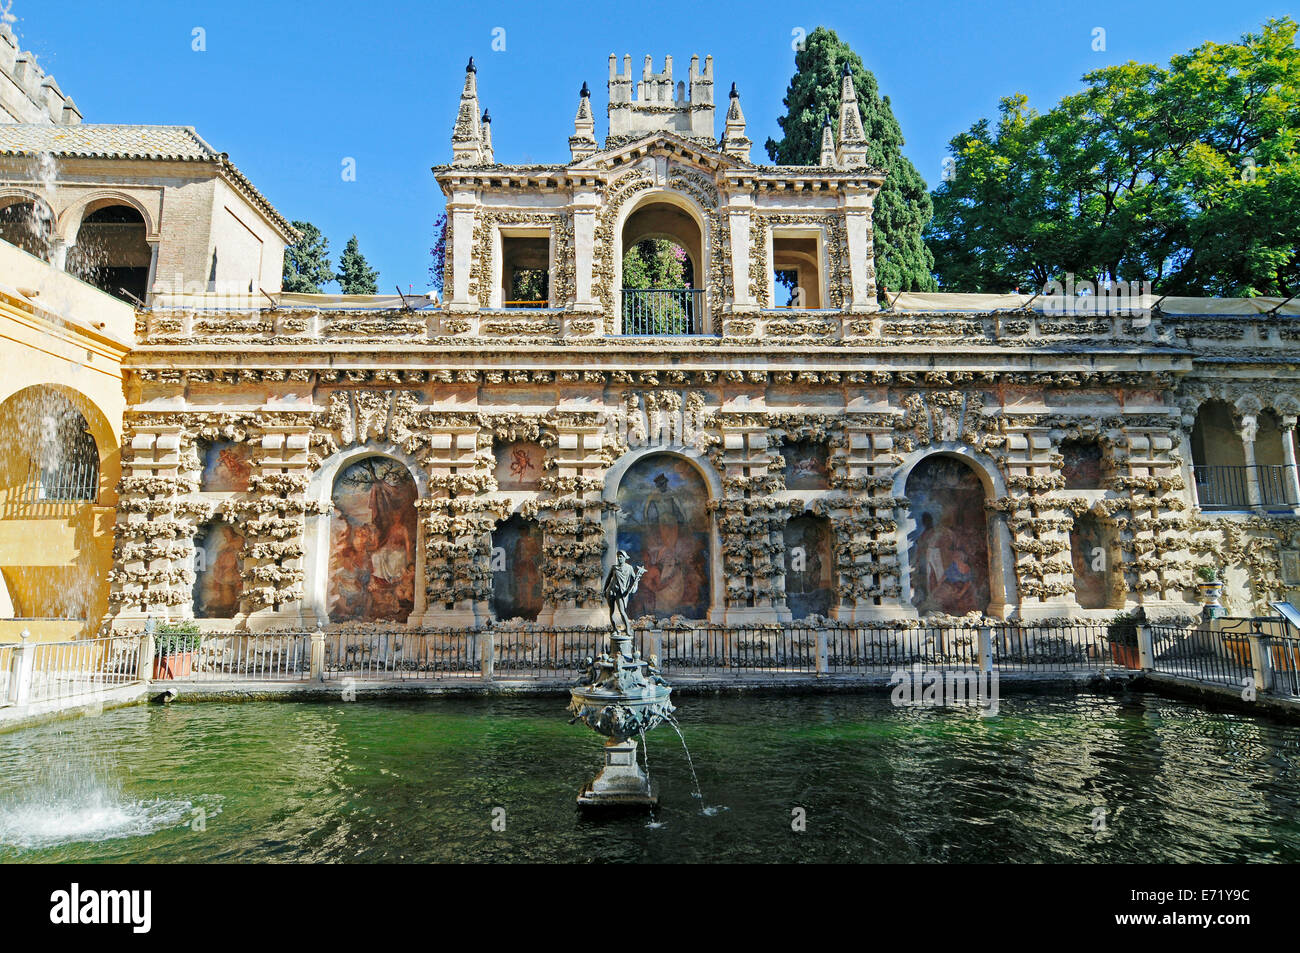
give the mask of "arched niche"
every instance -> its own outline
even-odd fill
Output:
[[[543,606],[542,563],[542,531],[536,520],[514,514],[497,526],[493,531],[490,564],[492,576],[492,609],[494,618],[501,622],[516,618],[535,622]]]
[[[786,603],[795,621],[814,615],[827,616],[836,603],[834,585],[833,530],[827,517],[805,514],[788,519],[783,529]]]
[[[340,468],[334,478],[330,498],[329,546],[326,609],[330,622],[405,622],[412,615],[416,602],[418,535],[416,503],[419,491],[409,469],[402,463],[382,454],[365,455]]]
[[[243,590],[242,563],[245,537],[225,520],[215,519],[203,525],[195,538],[195,579],[193,589],[193,613],[196,618],[229,619],[239,614]]]
[[[908,499],[909,505],[899,527],[903,598],[921,615],[937,613],[961,615],[974,611],[1002,617],[1014,592],[1014,575],[1009,536],[1001,520],[990,520],[983,505],[988,497],[1005,493],[994,467],[977,458],[973,450],[955,443],[951,448],[915,454],[901,467],[896,478],[895,493]]]
[[[609,564],[618,550],[627,551],[632,562],[647,569],[628,607],[631,618],[648,615],[663,619],[677,614],[689,619],[708,619],[714,598],[714,548],[711,518],[708,510],[709,486],[694,462],[673,452],[654,452],[640,456],[617,477],[616,550],[606,555]]]
[[[1103,609],[1111,606],[1114,601],[1112,568],[1119,554],[1114,551],[1113,536],[1107,527],[1092,513],[1085,513],[1075,518],[1069,534],[1070,550],[1076,603],[1082,609]]]

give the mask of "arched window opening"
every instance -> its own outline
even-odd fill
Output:
[[[673,335],[702,333],[704,316],[703,233],[695,218],[674,203],[663,201],[652,201],[640,207],[629,216],[623,227],[621,244],[623,333],[631,335]]]
[[[785,555],[785,587],[787,604],[794,619],[802,619],[814,615],[826,616],[835,603],[832,533],[830,521],[823,516],[802,515],[787,521],[783,531]]]
[[[535,622],[542,607],[543,593],[541,568],[542,532],[536,521],[515,514],[498,526],[492,535],[491,561],[492,581],[492,607],[496,620],[522,619]]]
[[[327,604],[330,621],[407,621],[414,608],[417,528],[416,500],[419,493],[409,470],[403,464],[386,457],[370,456],[346,466],[335,479],[332,496],[329,573]]]
[[[1198,409],[1191,437],[1193,470],[1198,502],[1203,509],[1221,509],[1248,508],[1250,504],[1245,454],[1242,438],[1231,407],[1223,401],[1213,400],[1205,403]]]
[[[0,210],[0,238],[30,254],[46,261],[51,261],[53,246],[53,217],[46,206],[31,201],[13,203]]]
[[[1264,507],[1289,508],[1292,504],[1290,487],[1291,481],[1285,461],[1283,442],[1289,436],[1282,431],[1280,417],[1270,409],[1266,409],[1257,414],[1257,430],[1254,448],[1256,471],[1261,503]]]
[[[151,255],[151,251],[146,239],[146,223],[138,210],[126,205],[109,205],[90,212],[83,218],[74,248],[69,251],[68,271],[108,293],[129,302],[145,300]]]
[[[617,494],[618,511],[617,548],[627,552],[633,563],[647,569],[629,605],[630,618],[651,615],[660,620],[677,614],[689,619],[705,619],[711,602],[710,530],[707,487],[702,477],[686,459],[672,454],[651,454],[635,462],[622,477]]]
[[[51,389],[39,388],[23,399],[17,409],[18,417],[26,422],[19,436],[28,443],[29,462],[25,496],[27,502],[94,502],[98,496],[99,470],[99,451],[84,416],[64,395]]]
[[[933,455],[919,462],[908,477],[905,490],[914,524],[908,539],[912,605],[922,614],[939,613],[961,616],[973,611],[985,611],[990,602],[988,526],[984,510],[985,490],[976,473],[960,459]]]
[[[241,567],[245,542],[244,536],[226,522],[218,519],[204,524],[195,538],[195,579],[193,593],[193,609],[195,617],[217,619],[232,618],[238,614],[243,588]]]

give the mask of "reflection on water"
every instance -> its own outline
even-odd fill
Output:
[[[599,764],[601,738],[567,724],[559,698],[337,704],[252,703],[138,707],[0,736],[0,861],[108,860],[489,861],[1283,861],[1300,861],[1296,773],[1300,755],[1300,727],[1202,710],[1164,699],[1028,694],[1003,696],[1000,717],[983,719],[975,712],[891,708],[886,695],[789,698],[686,698],[680,714],[710,811],[702,811],[686,756],[670,731],[648,736],[661,803],[655,815],[590,818],[578,812],[574,797]],[[505,808],[506,831],[492,830],[496,807]],[[806,814],[806,831],[792,830],[792,810]]]

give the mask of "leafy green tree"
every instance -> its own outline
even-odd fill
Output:
[[[663,239],[645,239],[626,251],[623,258],[622,284],[625,289],[683,289],[691,287],[693,278],[689,259],[684,250],[673,242]],[[682,333],[690,326],[687,311],[687,300],[684,294],[679,296],[669,295],[657,295],[637,300],[625,298],[624,307],[625,317],[634,316],[643,329],[665,334]]]
[[[284,291],[298,293],[322,293],[322,286],[334,280],[334,276],[328,253],[328,241],[316,227],[309,222],[295,221],[290,225],[302,235],[299,240],[285,249],[283,268],[282,287]]]
[[[854,52],[832,30],[819,26],[805,38],[805,47],[795,54],[796,70],[785,95],[786,114],[777,120],[784,133],[782,140],[767,139],[766,148],[770,159],[784,165],[814,165],[820,161],[823,119],[829,114],[837,137],[842,68],[848,62],[854,81],[868,147],[868,164],[886,172],[886,179],[876,200],[873,219],[877,282],[892,293],[902,290],[933,290],[936,286],[933,274],[934,259],[921,236],[934,211],[926,184],[913,164],[902,153],[904,138],[887,96],[882,99],[876,79]]]
[[[1297,24],[1284,18],[1233,44],[1208,43],[1173,59],[1168,69],[1132,62],[1087,73],[1085,88],[1042,115],[1030,109],[1024,95],[1004,98],[996,127],[984,119],[950,141],[954,174],[934,192],[935,217],[925,235],[938,260],[936,271],[943,287],[964,291],[1007,291],[1020,284],[1039,285],[1073,272],[1078,278],[1152,282],[1156,292],[1201,295],[1290,294],[1300,286],[1300,52],[1294,48]]]
[[[347,243],[340,257],[338,279],[343,294],[351,294],[368,295],[377,293],[378,270],[370,268],[364,256],[360,253],[358,238],[354,233]]]

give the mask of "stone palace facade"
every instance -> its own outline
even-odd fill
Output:
[[[871,207],[885,175],[870,167],[852,82],[845,78],[837,124],[827,123],[818,166],[756,165],[735,88],[716,136],[712,58],[692,59],[687,82],[610,57],[607,137],[598,143],[588,89],[582,88],[566,164],[497,164],[471,61],[451,137],[451,162],[432,170],[446,198],[448,224],[443,299],[291,297],[263,285],[249,296],[150,293],[126,357],[108,625],[135,629],[146,615],[198,616],[206,630],[481,626],[515,619],[552,627],[603,623],[602,582],[620,548],[645,568],[632,615],[729,625],[875,623],[981,616],[1023,620],[1105,618],[1137,605],[1160,617],[1198,614],[1197,566],[1221,569],[1234,615],[1267,610],[1270,601],[1300,594],[1300,497],[1295,464],[1300,392],[1300,307],[1280,300],[1085,299],[1036,296],[882,295],[875,282]],[[631,288],[623,281],[624,254],[647,239],[672,243],[691,275],[684,288]]]

